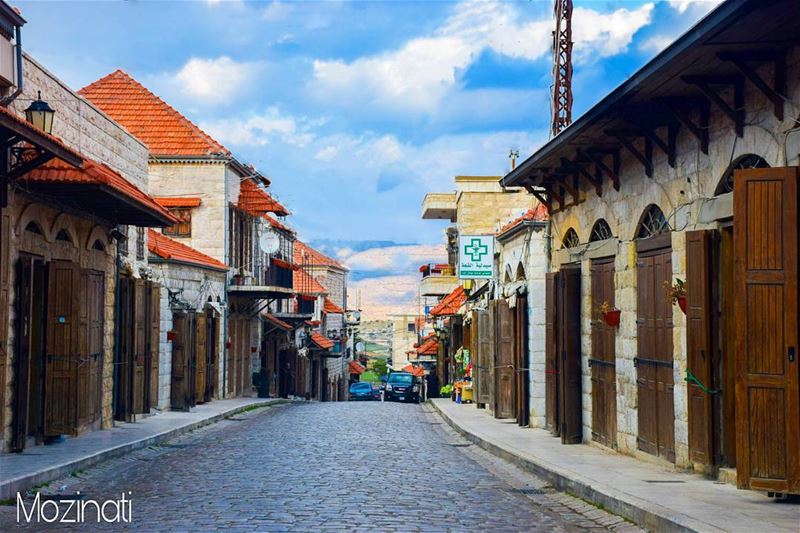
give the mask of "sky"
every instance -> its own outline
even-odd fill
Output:
[[[351,304],[357,297],[367,315],[379,316],[407,306],[416,299],[419,264],[443,260],[443,222],[420,220],[421,202],[426,191],[452,191],[454,175],[502,175],[509,170],[508,151],[518,149],[523,160],[548,139],[550,113],[552,1],[494,1],[249,2],[241,1],[148,2],[133,0],[96,2],[16,2],[24,17],[23,48],[75,90],[120,67],[272,180],[271,192],[293,211],[288,221],[304,240],[343,260],[351,269]],[[719,0],[576,1],[573,17],[574,117],[579,116],[710,11]]]

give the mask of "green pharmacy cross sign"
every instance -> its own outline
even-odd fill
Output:
[[[463,235],[459,237],[459,254],[458,275],[460,279],[489,279],[493,277],[494,265],[494,236],[490,235]]]

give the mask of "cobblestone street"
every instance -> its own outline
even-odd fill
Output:
[[[550,490],[542,481],[464,441],[425,406],[370,402],[366,403],[303,403],[264,408],[241,414],[173,440],[164,445],[141,450],[55,482],[41,489],[42,493],[72,495],[79,491],[84,498],[96,500],[118,499],[123,491],[132,493],[133,523],[104,526],[108,530],[163,531],[458,531],[471,530],[520,531],[572,531],[609,528],[619,531],[636,531],[632,525],[576,499]],[[0,506],[0,531],[98,530],[98,524],[34,524],[17,526],[15,505]]]

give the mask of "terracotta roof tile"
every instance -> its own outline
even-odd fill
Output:
[[[420,367],[416,367],[411,364],[407,364],[402,370],[411,374],[416,377],[425,377],[425,370]]]
[[[294,327],[280,319],[271,314],[267,313],[262,313],[262,315],[269,321],[275,325],[286,331],[294,330]]]
[[[286,216],[290,214],[287,209],[270,195],[251,180],[248,179],[241,182],[238,203],[239,208],[255,216],[260,216],[266,213],[273,213],[279,216]]]
[[[200,206],[202,202],[200,197],[155,197],[155,199],[163,208],[195,208]]]
[[[359,375],[364,373],[367,370],[359,362],[355,361],[349,361],[348,366],[349,374],[355,374]]]
[[[310,266],[330,266],[347,271],[348,269],[338,261],[322,253],[305,243],[297,240],[294,246],[294,257],[295,263]]]
[[[293,280],[293,284],[294,292],[298,294],[316,294],[316,295],[328,293],[326,289],[306,271],[300,268],[293,272],[294,277]]]
[[[230,155],[230,151],[169,105],[122,70],[117,70],[77,91],[147,145],[152,156],[198,156],[216,154]]]
[[[311,337],[312,342],[322,349],[328,350],[334,346],[334,341],[328,338],[317,332],[312,332]]]
[[[148,230],[148,250],[153,254],[165,260],[173,260],[192,264],[221,271],[226,271],[228,266],[207,255],[202,253],[197,250],[170,238],[157,231]]]
[[[430,312],[430,316],[441,316],[457,314],[458,310],[465,302],[467,297],[463,287],[459,285],[450,293],[441,300]]]
[[[160,205],[150,196],[139,189],[118,173],[106,165],[94,161],[82,155],[84,162],[83,168],[77,168],[59,159],[54,158],[23,175],[20,181],[42,183],[68,183],[96,185],[105,186],[122,194],[146,210],[166,218],[174,223],[179,222],[176,218]]]
[[[324,300],[324,304],[323,311],[329,314],[344,314],[344,310],[328,298],[326,297]]]
[[[295,233],[293,229],[283,224],[277,220],[266,214],[262,214],[262,218],[266,219],[271,226],[275,228],[280,229],[289,233],[293,234]]]
[[[497,234],[500,235],[527,221],[547,221],[549,218],[546,207],[542,204],[538,204],[536,208],[531,208],[524,214],[501,227]]]

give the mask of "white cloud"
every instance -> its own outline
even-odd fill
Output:
[[[458,86],[460,73],[469,67],[483,51],[487,49],[508,57],[535,60],[550,54],[552,23],[551,16],[521,23],[519,10],[512,4],[494,0],[462,2],[456,6],[452,15],[433,34],[412,39],[396,50],[347,62],[339,60],[315,60],[313,78],[309,86],[313,95],[322,100],[331,102],[356,101],[360,106],[369,105],[383,109],[432,113],[447,95]],[[610,13],[601,13],[587,8],[577,8],[573,17],[576,61],[588,61],[620,53],[626,49],[636,31],[650,22],[654,4],[648,3],[634,9],[618,9]]]
[[[262,11],[262,17],[266,20],[274,22],[284,20],[290,16],[293,10],[293,7],[285,2],[273,1]]]
[[[700,8],[704,12],[708,12],[722,2],[722,0],[667,0],[668,5],[682,14],[691,8]]]
[[[341,250],[338,256],[352,271],[359,271],[414,272],[421,265],[427,263],[440,263],[446,260],[446,251],[443,245],[404,245],[390,247],[372,248],[358,252],[354,252],[347,250]]]
[[[338,153],[338,148],[332,145],[328,145],[318,150],[314,157],[319,160],[323,161],[328,162],[335,158]]]
[[[226,56],[222,56],[213,59],[199,58],[191,58],[174,76],[174,81],[178,83],[182,93],[195,100],[207,103],[218,103],[227,101],[241,92],[255,78],[262,68],[261,64],[257,62],[238,62]]]
[[[362,320],[386,319],[389,314],[404,313],[420,313],[420,303],[418,299],[418,288],[419,276],[409,274],[366,279],[348,282],[348,302],[351,307],[358,305],[362,311]]]
[[[667,35],[655,35],[645,40],[639,47],[641,51],[657,53],[663,50],[674,41],[674,37]]]
[[[242,146],[262,146],[270,144],[278,140],[289,145],[302,148],[306,146],[314,140],[314,134],[310,131],[310,127],[303,118],[298,118],[282,115],[276,107],[269,107],[264,114],[252,115],[246,119],[224,119],[200,123],[200,127],[216,138],[228,144]]]

